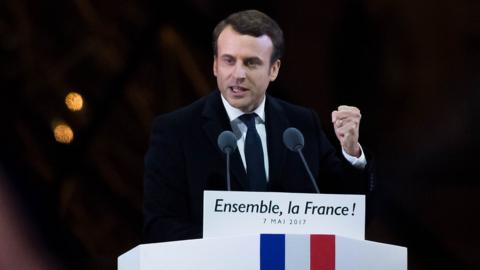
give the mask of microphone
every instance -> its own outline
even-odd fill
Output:
[[[313,185],[317,193],[320,193],[319,189],[315,180],[309,168],[303,155],[302,150],[304,146],[304,138],[302,134],[298,129],[291,127],[285,130],[283,134],[283,141],[286,147],[290,150],[299,154],[306,170]]]
[[[236,149],[237,145],[236,141],[236,137],[233,132],[226,130],[227,131],[223,131],[218,137],[217,142],[219,149],[226,154],[226,164],[227,186],[227,190],[231,192],[230,170],[230,154]]]

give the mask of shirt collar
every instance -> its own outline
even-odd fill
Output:
[[[235,120],[239,117],[245,113],[239,109],[234,107],[230,105],[226,99],[221,95],[222,102],[224,106],[230,121],[231,122]],[[263,123],[265,120],[265,103],[266,99],[264,95],[262,102],[259,105],[252,113],[256,113]]]

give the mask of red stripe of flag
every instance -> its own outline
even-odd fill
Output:
[[[310,246],[311,250],[310,257],[310,270],[335,270],[335,235],[310,235]]]

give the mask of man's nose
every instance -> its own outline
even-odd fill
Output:
[[[246,76],[246,71],[244,65],[240,63],[238,63],[235,67],[233,73],[234,77],[237,79],[244,79]]]

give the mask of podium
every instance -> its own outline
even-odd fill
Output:
[[[270,234],[258,234],[237,236],[178,241],[140,245],[118,257],[118,270],[239,270],[360,270],[407,270],[407,249],[403,247],[370,241],[354,239],[333,235]]]
[[[118,257],[118,270],[302,270],[407,270],[407,249],[403,247],[364,240],[365,195],[281,193],[272,192],[204,191],[204,206],[203,239],[177,241],[140,245]]]

